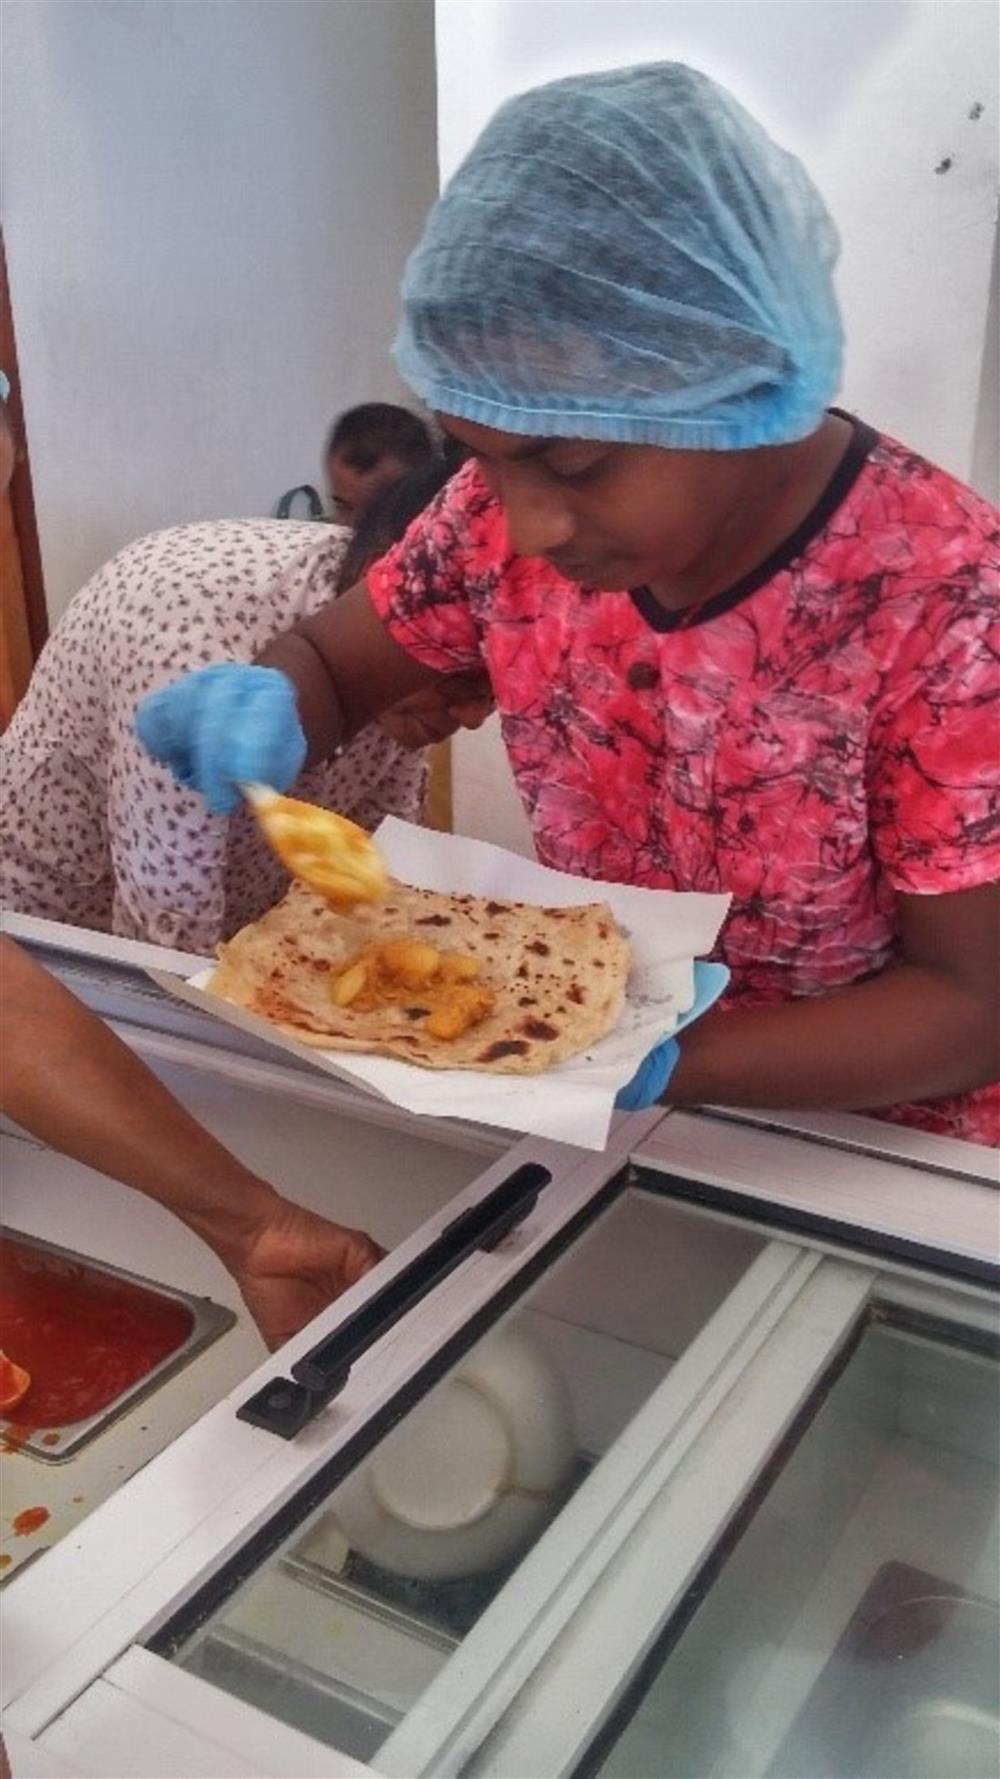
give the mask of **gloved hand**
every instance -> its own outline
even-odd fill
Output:
[[[615,1104],[617,1108],[631,1110],[646,1108],[657,1103],[665,1092],[680,1056],[680,1049],[675,1034],[696,1021],[720,998],[730,980],[730,971],[726,965],[698,960],[694,964],[694,980],[695,998],[691,1008],[678,1020],[674,1034],[664,1039],[648,1053],[631,1079],[617,1094]]]
[[[139,701],[135,727],[144,746],[156,758],[167,764],[180,784],[198,791],[214,813],[227,813],[239,806],[239,783],[258,782],[282,791],[291,785],[303,767],[308,747],[298,718],[295,688],[290,679],[278,670],[229,662],[202,668]]]
[[[616,1108],[631,1110],[646,1108],[657,1103],[665,1091],[671,1075],[680,1055],[680,1048],[675,1038],[672,1036],[661,1041],[642,1061],[634,1076],[617,1094],[615,1104]]]

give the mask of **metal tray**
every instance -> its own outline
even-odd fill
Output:
[[[43,1270],[65,1272],[71,1268],[74,1279],[84,1283],[89,1279],[111,1279],[127,1283],[152,1299],[168,1300],[186,1307],[192,1322],[186,1338],[151,1369],[92,1416],[54,1428],[33,1427],[25,1434],[23,1424],[0,1416],[0,1443],[49,1464],[64,1462],[103,1431],[112,1422],[156,1389],[237,1322],[233,1311],[209,1299],[193,1295],[5,1226],[0,1233],[12,1246],[35,1255]]]

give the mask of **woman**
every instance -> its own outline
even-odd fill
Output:
[[[373,401],[342,412],[330,428],[324,447],[324,460],[332,517],[336,523],[356,527],[381,490],[419,471],[432,471],[438,455],[429,428],[418,416],[395,404]]]
[[[360,587],[265,650],[274,706],[246,702],[237,739],[266,767],[300,726],[316,759],[433,675],[487,668],[540,857],[562,870],[675,890],[730,890],[734,902],[718,948],[733,975],[726,1007],[693,1025],[643,1078],[647,1101],[867,1109],[978,1141],[1000,1141],[998,1016],[997,555],[995,514],[966,487],[830,404],[840,376],[841,333],[832,284],[836,232],[807,174],[719,87],[695,71],[665,63],[560,81],[511,101],[493,120],[437,205],[407,269],[397,364],[447,432],[475,456]],[[139,714],[148,746],[199,784],[203,752],[218,783],[235,775],[234,738],[212,730],[214,689],[195,675]]]

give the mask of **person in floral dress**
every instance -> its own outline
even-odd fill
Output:
[[[349,532],[297,521],[244,519],[201,522],[167,529],[128,544],[77,593],[39,658],[29,688],[0,744],[0,903],[8,909],[205,955],[280,900],[290,880],[237,797],[226,814],[210,814],[200,796],[176,784],[139,744],[133,727],[136,704],[143,695],[191,666],[242,659],[249,663],[273,635],[335,598]],[[426,762],[373,723],[338,756],[306,771],[298,786],[300,794],[372,828],[388,813],[420,821],[426,786]]]
[[[667,1103],[863,1109],[978,1142],[1000,1141],[998,946],[1000,942],[1000,630],[997,513],[922,456],[833,404],[843,347],[833,284],[837,234],[805,170],[708,77],[673,63],[560,80],[504,105],[445,191],[406,270],[397,360],[401,372],[471,459],[397,544],[338,605],[280,637],[260,658],[287,690],[281,724],[248,708],[242,732],[266,755],[298,723],[319,759],[387,703],[438,676],[487,671],[540,859],[569,873],[674,890],[729,891],[734,899],[717,951],[732,973],[725,1004],[687,1029],[649,1084]],[[187,772],[211,721],[213,690],[194,676],[141,713],[148,746]],[[225,778],[227,748],[217,748],[211,766]]]

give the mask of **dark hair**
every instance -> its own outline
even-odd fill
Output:
[[[453,469],[437,457],[431,464],[419,470],[413,471],[379,490],[361,517],[348,545],[337,576],[337,592],[341,593],[362,579],[368,567],[401,538],[410,524],[425,508],[450,478]]]
[[[326,441],[325,457],[338,453],[355,469],[363,473],[370,471],[385,456],[391,455],[414,467],[429,461],[436,453],[430,429],[418,416],[395,404],[372,402],[346,410],[334,423]]]
[[[473,454],[472,449],[448,433],[442,433],[441,452],[452,473],[456,472]]]

